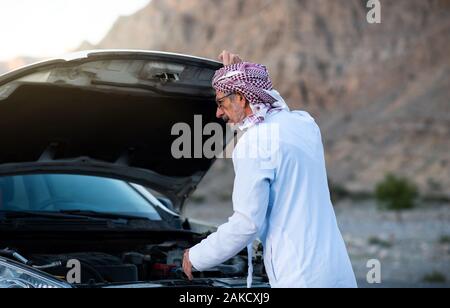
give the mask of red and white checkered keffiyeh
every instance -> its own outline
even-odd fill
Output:
[[[272,84],[267,68],[263,65],[246,62],[240,63],[226,66],[216,71],[212,84],[215,89],[226,94],[233,93],[239,93],[243,95],[250,104],[253,114],[245,119],[239,126],[241,130],[247,129],[256,124],[264,122],[266,115],[281,110],[290,110],[278,92],[274,90]]]

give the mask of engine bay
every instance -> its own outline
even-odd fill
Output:
[[[160,243],[144,245],[132,250],[120,251],[115,248],[109,250],[60,253],[29,253],[22,255],[16,250],[6,249],[0,250],[0,255],[5,256],[30,266],[37,270],[43,271],[55,277],[78,287],[101,287],[127,284],[148,283],[159,283],[166,286],[188,286],[192,285],[213,286],[211,279],[236,279],[246,281],[248,257],[245,251],[223,264],[204,272],[194,272],[194,281],[188,281],[183,272],[182,265],[184,250],[192,246],[189,242],[177,241],[167,241]],[[264,281],[265,274],[261,255],[256,253],[253,261],[255,269],[254,275]]]

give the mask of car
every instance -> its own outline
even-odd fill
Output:
[[[133,50],[93,50],[33,64],[0,76],[0,288],[99,288],[210,287],[233,288],[246,286],[247,256],[245,250],[231,260],[206,272],[194,272],[194,281],[187,280],[181,267],[184,250],[198,243],[215,229],[195,223],[182,215],[184,204],[213,164],[215,158],[174,158],[170,149],[176,137],[170,133],[175,123],[186,123],[193,128],[195,115],[200,115],[204,124],[214,123],[226,129],[225,123],[215,117],[216,105],[211,80],[220,63],[208,59],[169,53]],[[254,287],[269,287],[260,254],[256,253],[253,261],[255,265]]]

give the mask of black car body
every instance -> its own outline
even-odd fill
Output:
[[[204,124],[216,123],[225,129],[225,124],[215,118],[214,92],[210,85],[214,71],[222,65],[212,60],[159,52],[114,50],[85,52],[62,59],[49,60],[11,72],[0,77],[0,287],[242,287],[246,286],[247,260],[245,253],[207,272],[195,273],[194,281],[186,281],[181,269],[182,252],[209,234],[198,232],[194,225],[180,215],[182,206],[214,162],[214,158],[174,158],[171,152],[172,143],[178,137],[171,134],[171,129],[175,123],[186,123],[194,129],[194,115],[200,115]],[[255,286],[267,287],[261,260],[257,260]],[[78,263],[81,272],[79,281],[69,281]]]

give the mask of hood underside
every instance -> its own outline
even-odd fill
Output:
[[[192,132],[191,145],[196,145],[194,115],[201,116],[203,126],[210,123],[217,123],[225,130],[225,124],[215,118],[216,107],[208,79],[219,65],[215,63],[187,57],[141,53],[116,53],[96,54],[83,59],[41,65],[27,71],[21,70],[17,77],[11,74],[0,79],[0,176],[39,173],[61,173],[95,175],[115,178],[141,184],[164,192],[179,206],[192,191],[211,166],[214,160],[206,157],[176,159],[172,154],[172,144],[180,135],[172,135],[172,127],[178,123],[187,123]]]

